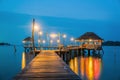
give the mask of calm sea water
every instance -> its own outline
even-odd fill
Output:
[[[27,53],[25,55],[24,50],[22,47],[16,47],[16,52],[13,46],[0,46],[0,80],[12,80],[13,77],[23,69],[26,65],[27,64],[33,59],[34,55]]]
[[[102,58],[94,57],[91,56],[87,57],[77,56],[79,57],[74,57],[74,58],[70,60],[69,65],[74,72],[80,76],[81,76],[82,80],[120,80],[120,47],[104,47],[104,54]]]
[[[80,57],[82,56],[75,57],[69,61],[69,65],[74,72],[80,76],[84,80],[120,80],[120,47],[103,47],[104,49],[104,54],[102,58],[88,57]],[[29,53],[25,54],[24,51],[25,50],[21,47],[17,47],[17,51],[15,53],[14,48],[15,47],[9,46],[0,46],[0,80],[12,80],[12,76],[13,77],[23,69],[26,65],[27,64],[29,63],[34,56],[31,54],[27,54]]]

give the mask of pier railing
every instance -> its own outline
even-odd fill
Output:
[[[101,49],[101,45],[96,44],[98,45],[90,44],[83,44],[85,45],[75,46],[68,46],[64,47],[66,46],[61,47],[57,46],[40,46],[42,47],[37,46],[36,45],[35,50],[55,50],[64,51],[65,49],[65,51],[73,49],[90,49],[88,50],[92,49],[90,50],[96,49],[94,50]],[[25,45],[24,48],[27,49],[32,49],[32,45]]]

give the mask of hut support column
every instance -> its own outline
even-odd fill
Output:
[[[90,49],[88,49],[88,56],[90,56]]]

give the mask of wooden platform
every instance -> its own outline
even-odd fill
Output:
[[[42,52],[35,57],[30,63],[30,64],[26,66],[24,70],[22,70],[22,72],[18,74],[14,77],[14,80],[81,80],[79,76],[78,76],[70,69],[68,65],[67,66],[65,62],[64,64],[64,62],[55,52],[51,51],[44,51]]]

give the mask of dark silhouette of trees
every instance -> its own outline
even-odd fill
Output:
[[[105,41],[104,43],[103,41],[103,46],[120,46],[120,41]]]
[[[3,45],[10,46],[12,44],[8,43],[1,42],[0,45],[3,46]]]

